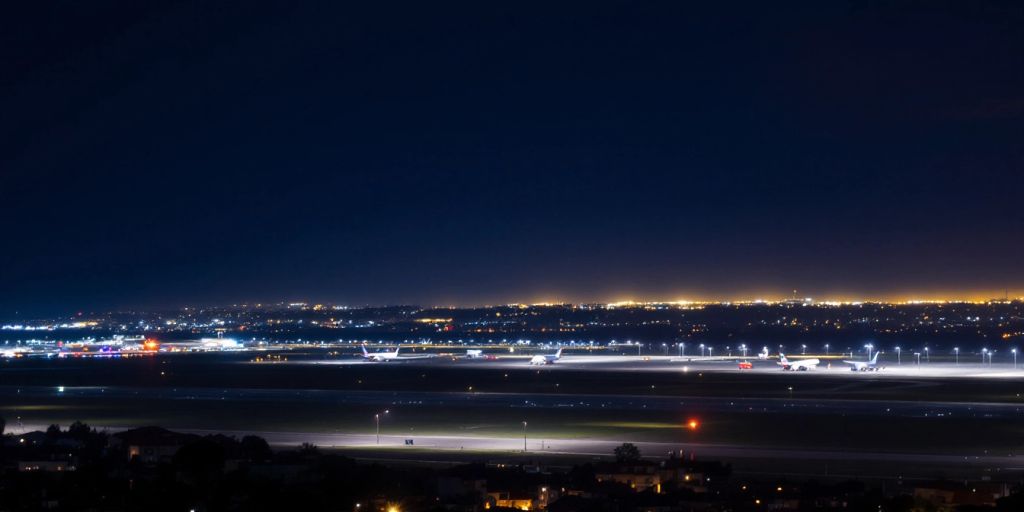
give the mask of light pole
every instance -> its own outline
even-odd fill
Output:
[[[921,353],[919,352],[915,352],[914,354],[916,358],[916,363],[919,368],[920,366],[920,359]]]
[[[679,344],[680,350],[680,357],[684,357],[685,351],[685,343],[681,343]]]
[[[699,347],[701,350],[701,357],[704,357],[705,349],[705,344],[700,344]]]
[[[713,352],[713,348],[709,346],[708,349],[708,356],[709,358],[712,357]]]
[[[864,345],[867,351],[867,360],[870,361],[873,347],[873,344],[869,343]]]
[[[527,453],[527,421],[523,421],[522,423],[523,429],[523,441],[524,445],[523,451]]]
[[[1014,363],[1014,370],[1018,369],[1017,368],[1017,350],[1018,349],[1014,348],[1010,350],[1013,355]]]
[[[927,360],[925,361],[930,363],[930,352],[928,347],[925,347],[924,350],[926,359]]]
[[[747,346],[744,344],[743,343],[740,347],[744,358],[746,358],[747,354]]]
[[[896,345],[895,350],[897,354],[898,361],[898,365],[901,365],[901,349],[898,345],[897,347]]]
[[[957,367],[959,364],[959,349],[958,347],[954,347],[955,359],[955,363]]]
[[[380,421],[381,413],[377,413],[373,416],[375,417],[376,435],[376,444],[379,445],[380,443]],[[383,414],[388,414],[390,410],[385,410]]]
[[[806,355],[806,344],[802,344],[801,347],[801,355]]]
[[[987,352],[987,348],[983,348],[981,354],[982,365],[984,366],[986,356]]]
[[[829,345],[827,342],[824,346],[825,348],[826,356],[830,355],[829,354]]]

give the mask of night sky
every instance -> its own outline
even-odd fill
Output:
[[[1017,2],[421,2],[33,2],[0,7],[0,313],[40,313],[257,301],[318,300],[349,304],[441,304],[788,296],[887,298],[1024,294],[1024,4]]]

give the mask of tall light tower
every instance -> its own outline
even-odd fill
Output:
[[[956,366],[960,365],[959,364],[959,347],[954,347],[955,361]]]
[[[376,413],[374,416],[375,420],[376,432],[376,444],[380,445],[380,425],[381,413]],[[390,410],[385,410],[382,414],[388,414]]]
[[[527,453],[527,421],[523,421],[522,423],[523,429],[523,447],[524,445],[523,451]]]
[[[898,345],[897,347],[896,345],[895,350],[897,354],[898,361],[898,365],[901,365],[901,349]]]

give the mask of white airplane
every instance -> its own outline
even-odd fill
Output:
[[[369,361],[376,362],[384,362],[397,359],[400,348],[399,346],[392,352],[382,351],[374,353],[368,352],[366,346],[363,344],[362,349],[363,358]]]
[[[769,352],[768,347],[763,347],[763,350],[758,354],[758,358],[761,360],[767,360],[769,356]]]
[[[876,352],[874,356],[868,361],[842,361],[851,366],[850,370],[856,372],[873,371],[877,371],[882,368],[877,365],[880,352]]]
[[[399,351],[401,347],[397,347],[393,352],[382,351],[372,353],[368,352],[366,346],[362,345],[362,357],[369,362],[377,362],[400,361],[422,359],[436,357],[432,354],[417,355],[407,356],[400,356]]]
[[[819,359],[815,358],[792,361],[788,360],[785,355],[780,353],[780,359],[777,364],[781,366],[783,370],[792,371],[805,371],[815,369],[820,363]]]
[[[545,355],[535,355],[530,361],[530,365],[542,365],[553,364],[560,359],[562,353],[562,349],[560,347],[555,354]]]

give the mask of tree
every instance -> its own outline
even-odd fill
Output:
[[[46,429],[46,437],[52,440],[60,437],[62,432],[58,424],[52,424]]]
[[[68,437],[81,441],[86,441],[92,431],[88,425],[80,421],[76,421],[70,425],[67,431]]]
[[[193,482],[200,483],[207,482],[220,473],[224,466],[225,456],[223,447],[219,444],[212,440],[204,438],[184,446],[177,451],[173,458],[173,464],[182,475],[190,478]]]
[[[634,462],[640,460],[641,454],[638,447],[631,443],[624,443],[614,449],[614,453],[615,457],[618,462]]]
[[[299,450],[299,454],[305,456],[310,456],[317,455],[319,452],[318,447],[314,444],[305,442],[300,445]]]
[[[241,448],[246,459],[253,462],[261,462],[269,460],[272,456],[272,452],[266,440],[258,436],[250,435],[242,437],[241,444]]]

